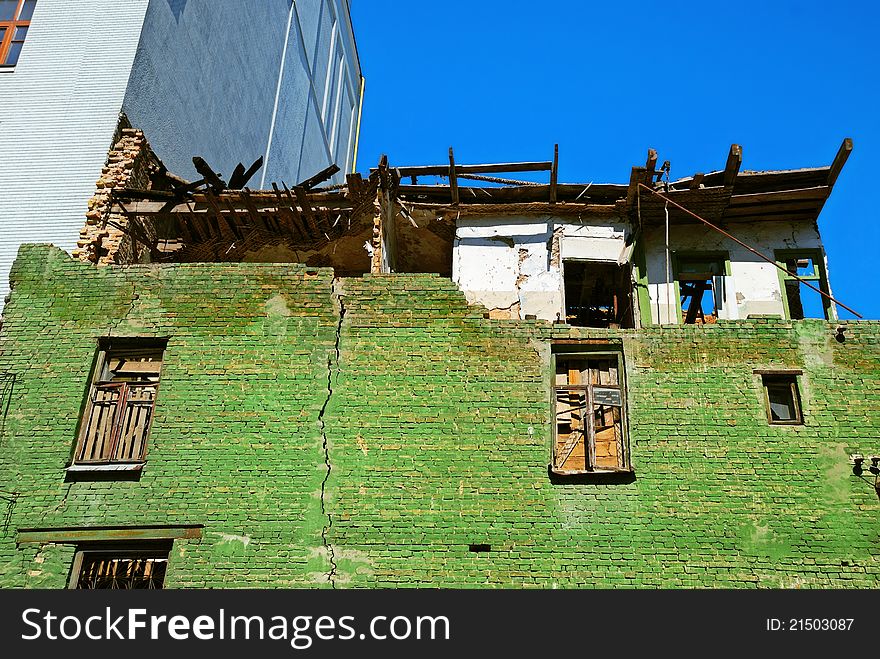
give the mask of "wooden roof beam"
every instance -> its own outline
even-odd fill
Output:
[[[648,177],[648,183],[652,182],[655,174],[658,158],[658,154],[656,150],[652,148],[648,149],[647,159],[645,167],[647,171]]]
[[[550,187],[550,203],[555,204],[557,200],[558,167],[558,150],[559,152],[558,144],[554,144],[554,156],[551,170]]]
[[[334,163],[315,175],[303,181],[296,186],[294,186],[305,190],[309,190],[319,184],[327,180],[340,171],[339,166]]]
[[[701,184],[704,177],[704,173],[696,173],[689,184],[689,189],[692,190],[699,189]]]
[[[641,167],[632,167],[631,176],[626,197],[626,208],[630,210],[635,203],[638,192],[638,187],[645,175],[646,169]]]
[[[830,187],[834,185],[846,162],[853,148],[853,143],[851,138],[845,138],[842,143],[835,157],[828,174],[826,185]]]
[[[450,183],[452,202],[453,205],[459,205],[459,194],[457,177],[456,172],[456,167],[454,157],[453,148],[449,147],[449,162],[448,175]]]
[[[515,173],[537,171],[550,171],[553,164],[550,160],[545,162],[520,162],[465,165],[456,165],[457,174],[472,173],[481,174],[504,173]],[[400,173],[401,177],[414,176],[446,176],[448,172],[448,165],[429,165],[427,166],[413,166],[397,168]]]
[[[742,163],[742,146],[735,144],[730,146],[730,150],[724,171],[723,184],[726,188],[733,186]]]

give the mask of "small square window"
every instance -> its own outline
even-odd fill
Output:
[[[622,357],[620,353],[589,353],[554,355],[555,372],[554,391],[555,422],[552,472],[559,474],[575,474],[630,471],[629,447],[626,426]]]
[[[136,339],[108,339],[100,347],[85,412],[81,424],[79,439],[73,459],[74,468],[85,466],[139,464],[144,461],[148,436],[151,425],[158,389],[165,341]]]
[[[762,377],[769,424],[798,425],[803,423],[803,418],[797,381],[797,376],[788,374],[764,374]]]
[[[167,543],[151,542],[128,546],[96,545],[80,549],[75,556],[69,587],[73,589],[162,589],[164,584],[170,547]]]

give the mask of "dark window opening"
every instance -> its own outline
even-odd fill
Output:
[[[766,374],[762,376],[769,424],[786,424],[795,425],[804,423],[801,409],[799,392],[797,382],[797,377],[793,375],[774,375]]]
[[[168,558],[170,547],[152,544],[141,548],[115,549],[89,549],[78,552],[75,562],[72,583],[76,589],[160,589],[164,587]]]
[[[0,0],[0,67],[13,67],[17,64],[29,27],[31,18],[36,4],[36,0]]]
[[[680,296],[681,321],[686,324],[708,324],[715,323],[723,306],[726,294],[725,261],[720,259],[678,258],[676,275]]]
[[[559,354],[555,356],[555,373],[554,394],[555,416],[553,463],[553,472],[568,474],[630,470],[628,438],[626,429],[624,391],[621,369],[622,356],[618,353],[581,355]]]
[[[146,444],[152,420],[159,383],[164,347],[151,340],[142,341],[113,339],[100,350],[85,412],[81,425],[80,436],[73,462],[80,465],[93,464],[136,463],[144,461],[146,451]]]
[[[582,261],[564,261],[565,321],[572,326],[603,328],[634,328],[632,308],[632,287],[629,269],[613,263]]]
[[[782,281],[788,319],[798,320],[806,318],[820,318],[831,319],[830,310],[830,301],[813,288],[786,273],[782,273]],[[786,253],[781,263],[787,271],[797,275],[800,279],[808,282],[823,292],[828,293],[827,281],[817,253],[802,253],[798,254]]]

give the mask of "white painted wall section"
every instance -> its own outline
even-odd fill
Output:
[[[543,216],[539,217],[508,217],[462,218],[458,221],[453,257],[453,278],[463,290],[469,302],[481,304],[500,317],[524,318],[529,314],[548,321],[555,321],[563,312],[564,288],[563,273],[553,258],[554,233],[558,234],[561,262],[582,260],[617,263],[625,247],[629,229],[626,223],[605,218],[577,219]],[[722,235],[702,226],[681,225],[670,228],[671,251],[680,256],[695,252],[720,252],[729,254],[731,274],[715,278],[720,300],[719,319],[734,320],[753,314],[784,314],[782,296],[777,269]],[[665,239],[663,226],[646,230],[644,237],[652,323],[678,323],[678,301],[674,284],[667,289]],[[816,225],[766,221],[732,226],[730,230],[740,239],[771,257],[776,249],[822,249]]]
[[[563,275],[560,267],[552,262],[553,238],[555,231],[561,229],[559,250],[563,260],[574,259],[616,262],[624,247],[627,230],[625,224],[604,219],[576,219],[542,216],[538,217],[509,217],[461,218],[458,223],[453,256],[453,278],[463,290],[469,302],[481,304],[496,312],[509,311],[513,317],[524,318],[529,314],[552,322],[563,314]]]
[[[707,227],[692,225],[671,226],[670,235],[670,248],[675,254],[685,255],[689,252],[728,252],[731,265],[731,275],[725,278],[726,297],[719,318],[724,319],[746,318],[749,314],[776,315],[785,316],[777,268],[757,257],[743,247]],[[821,249],[821,242],[816,224],[795,224],[788,222],[765,221],[753,223],[732,225],[727,229],[739,239],[773,259],[775,250],[788,249]],[[667,297],[667,280],[675,278],[673,273],[665,275],[666,263],[664,229],[660,227],[645,231],[646,261],[653,323],[677,323],[678,303],[673,284]]]

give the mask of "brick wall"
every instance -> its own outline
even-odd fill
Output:
[[[127,127],[127,119],[123,116],[120,122],[119,139],[109,151],[107,161],[97,182],[95,193],[89,201],[85,224],[80,231],[80,238],[72,255],[82,261],[105,265],[117,263],[133,263],[139,261],[146,248],[142,243],[137,244],[120,228],[129,226],[129,219],[121,210],[113,208],[113,193],[132,188],[144,190],[149,187],[150,168],[159,166],[160,162],[152,151],[141,130]],[[149,237],[156,239],[152,224],[142,224],[143,230]]]
[[[878,454],[880,322],[850,322],[842,344],[828,322],[763,320],[620,331],[580,330],[533,321],[488,320],[449,280],[429,275],[379,275],[333,282],[332,272],[295,265],[219,264],[92,267],[46,246],[26,246],[13,269],[14,293],[6,309],[0,370],[16,376],[0,438],[0,481],[8,511],[0,545],[0,586],[61,587],[66,581],[74,548],[68,545],[15,545],[17,528],[205,524],[201,539],[175,541],[168,572],[168,587],[304,586],[609,587],[876,587],[880,578],[880,504],[872,482],[852,475],[849,453]],[[585,337],[620,340],[626,357],[634,479],[612,482],[550,480],[550,340]],[[65,482],[64,468],[72,447],[98,336],[169,336],[147,464],[139,481]],[[768,426],[757,368],[800,368],[804,426]],[[491,552],[471,553],[469,544],[490,544]]]

